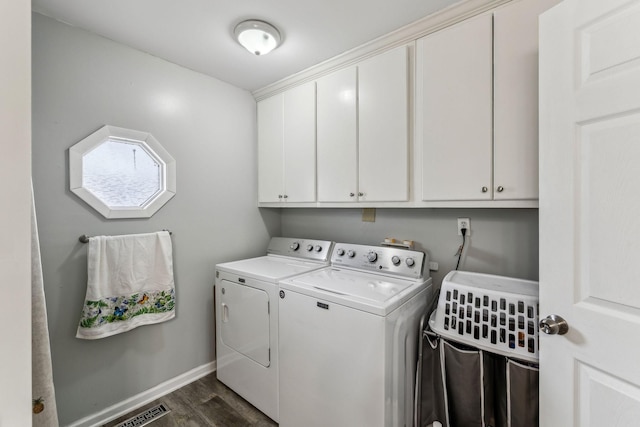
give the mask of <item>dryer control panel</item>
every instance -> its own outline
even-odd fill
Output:
[[[331,265],[338,266],[411,278],[429,278],[429,270],[424,268],[428,261],[428,256],[422,252],[411,250],[390,247],[372,246],[343,243],[336,243],[334,249],[331,259]]]
[[[278,237],[273,237],[270,241],[266,254],[294,257],[298,258],[325,262],[329,262],[331,251],[333,246],[333,242],[329,241],[306,239]]]

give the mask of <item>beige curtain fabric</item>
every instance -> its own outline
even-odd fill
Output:
[[[31,250],[32,276],[32,373],[33,427],[59,427],[53,380],[50,346],[41,260],[40,249],[34,203],[32,199],[32,227]]]

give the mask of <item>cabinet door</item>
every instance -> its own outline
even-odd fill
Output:
[[[318,202],[353,202],[357,200],[357,121],[356,102],[357,98],[356,75],[356,67],[350,67],[320,78],[317,82],[317,158]]]
[[[417,135],[422,145],[422,199],[427,201],[442,200],[491,200],[492,183],[492,15],[486,14],[468,20],[420,39],[417,45],[418,119],[423,127]]]
[[[311,82],[290,90],[284,93],[284,119],[283,123],[284,143],[284,194],[286,202],[314,202],[316,197],[316,101],[315,82]]]
[[[494,200],[520,199],[538,199],[538,16],[559,1],[557,0],[524,0],[512,3],[494,12],[494,171]]]
[[[261,101],[257,105],[258,127],[258,202],[281,202],[284,188],[283,177],[283,95],[279,94]]]
[[[402,46],[358,64],[358,131],[359,175],[358,188],[361,195],[359,201],[408,201],[408,71],[407,67],[408,55],[406,46]]]

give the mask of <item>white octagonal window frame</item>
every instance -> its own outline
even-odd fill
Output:
[[[176,163],[173,158],[150,133],[133,130],[106,125],[73,146],[69,150],[70,190],[88,204],[108,219],[129,218],[149,218],[154,214],[176,194]],[[109,204],[109,200],[100,197],[99,191],[92,191],[90,183],[85,182],[86,167],[92,163],[89,157],[107,143],[121,143],[139,147],[141,150],[136,160],[136,148],[132,147],[132,156],[131,161],[153,162],[158,168],[158,182],[150,184],[155,186],[159,184],[159,188],[152,190],[141,190],[146,192],[138,196],[142,201],[138,204]],[[114,176],[118,175],[118,171],[113,170]]]

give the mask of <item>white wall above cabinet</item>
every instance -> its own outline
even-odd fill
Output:
[[[402,46],[321,78],[317,81],[318,93],[317,141],[318,147],[318,202],[375,202],[408,201],[408,55],[406,46]]]
[[[261,203],[292,203],[315,202],[316,198],[316,114],[315,83],[311,82],[259,102],[257,106],[258,124],[258,200]]]

